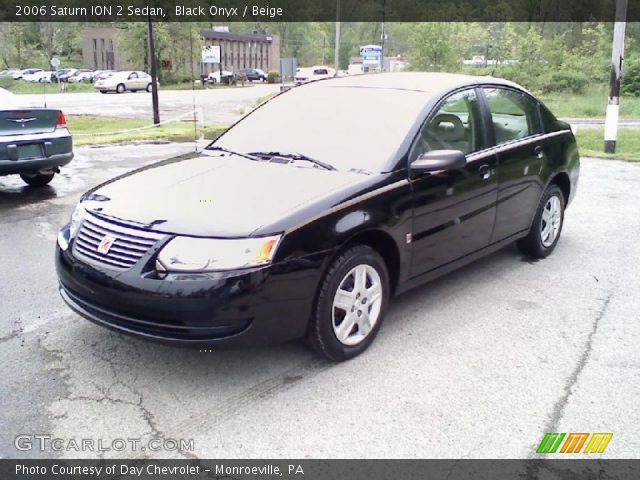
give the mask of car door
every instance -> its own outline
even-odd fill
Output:
[[[147,73],[143,72],[138,72],[138,83],[139,87],[138,88],[142,90],[146,89],[147,85],[151,82],[151,78]]]
[[[490,133],[492,133],[498,159],[497,173],[498,193],[495,228],[492,237],[492,242],[496,242],[529,228],[543,188],[540,177],[544,162],[546,149],[537,101],[524,92],[506,87],[492,87],[481,88],[489,114],[491,124]]]
[[[137,83],[138,81],[138,76],[136,72],[131,72],[128,76],[126,82],[126,88],[129,90],[137,89],[138,87]]]
[[[427,118],[409,154],[409,162],[415,161],[421,153],[430,150],[454,149],[462,151],[466,155],[467,163],[463,169],[435,172],[410,179],[413,198],[412,268],[413,277],[422,274],[487,246],[491,236],[495,218],[495,207],[497,196],[497,182],[494,174],[496,166],[495,152],[491,149],[485,132],[482,108],[478,93],[473,87],[452,94],[441,102]]]

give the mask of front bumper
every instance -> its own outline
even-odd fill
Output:
[[[183,346],[204,347],[241,347],[279,343],[302,337],[306,331],[320,275],[323,255],[317,255],[249,271],[240,271],[160,279],[136,268],[126,271],[103,270],[79,261],[71,254],[72,246],[63,251],[58,244],[56,251],[56,265],[62,298],[75,311],[90,321],[113,330],[142,337],[151,340]]]

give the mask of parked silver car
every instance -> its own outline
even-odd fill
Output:
[[[0,176],[14,174],[19,174],[26,183],[33,186],[44,186],[50,182],[61,166],[65,165],[71,161],[73,157],[71,135],[67,127],[65,118],[61,110],[42,108],[29,108],[22,105],[16,96],[0,87]]]
[[[102,93],[106,93],[109,91],[113,91],[117,93],[123,93],[126,91],[130,91],[135,92],[141,90],[151,91],[152,87],[152,81],[151,76],[144,72],[138,71],[120,71],[105,79],[99,80],[94,84],[95,88]]]

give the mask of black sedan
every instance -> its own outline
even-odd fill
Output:
[[[578,147],[569,126],[555,118],[543,104],[515,84],[496,79],[436,73],[386,73],[317,81],[281,94],[247,115],[194,159],[165,161],[121,176],[86,193],[59,235],[56,259],[61,294],[70,307],[89,320],[114,330],[174,344],[215,347],[252,345],[305,338],[314,349],[332,360],[346,360],[366,350],[378,333],[390,298],[516,241],[525,253],[541,258],[551,254],[560,238],[565,208],[575,195],[579,169]]]
[[[61,110],[42,108],[33,108],[23,106],[14,94],[0,88],[0,175],[20,174],[23,181],[32,186],[44,186],[50,182],[61,166],[65,165],[73,159],[72,138],[66,124],[66,120]]]
[[[251,68],[240,69],[239,73],[240,75],[250,81],[261,81],[266,82],[267,78],[266,74],[262,70]]]

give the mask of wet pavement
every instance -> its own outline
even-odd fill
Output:
[[[0,177],[0,256],[3,264],[0,293],[0,388],[4,405],[0,417],[0,457],[169,457],[244,458],[366,457],[515,458],[535,457],[535,449],[546,432],[614,432],[604,457],[637,458],[640,447],[640,411],[637,407],[640,382],[640,274],[640,165],[583,158],[579,192],[568,210],[560,244],[550,258],[533,263],[512,246],[396,299],[373,346],[361,356],[344,364],[328,364],[297,343],[267,348],[205,353],[158,345],[113,333],[94,325],[70,311],[60,299],[52,260],[57,230],[67,221],[81,193],[109,178],[154,161],[193,151],[193,144],[166,144],[77,149],[77,158],[49,186],[39,190],[24,186],[18,177]],[[63,440],[89,438],[110,445],[115,438],[168,439],[193,439],[191,451],[19,451],[13,445],[18,434],[46,434]]]

